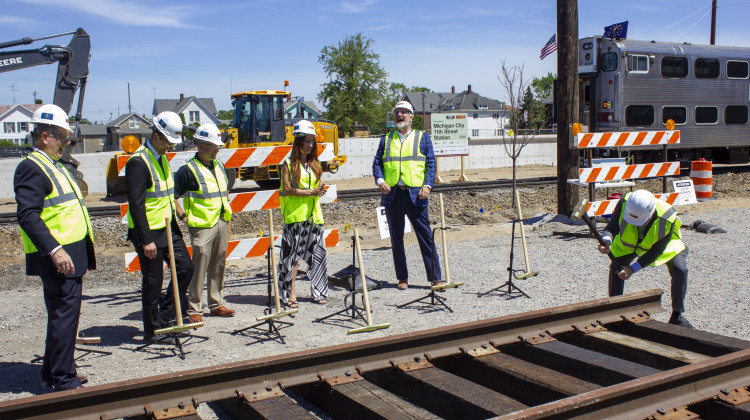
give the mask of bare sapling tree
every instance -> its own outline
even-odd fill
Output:
[[[501,62],[501,74],[497,76],[511,110],[509,118],[509,124],[505,128],[510,127],[509,136],[503,135],[503,144],[506,152],[512,161],[512,198],[511,205],[515,206],[515,199],[517,175],[517,161],[523,149],[533,140],[536,135],[536,130],[532,129],[521,129],[527,126],[526,121],[531,121],[531,115],[525,115],[522,105],[524,95],[531,84],[531,80],[526,78],[524,73],[525,65],[510,65],[504,58]]]

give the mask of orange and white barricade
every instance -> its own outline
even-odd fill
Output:
[[[712,198],[712,162],[701,158],[700,160],[691,162],[691,170],[690,177],[693,182],[697,199],[700,201],[711,200]]]
[[[226,168],[235,168],[252,167],[281,164],[291,154],[292,145],[282,145],[280,146],[274,146],[243,148],[230,149],[224,148],[220,148],[216,158],[221,161]],[[170,164],[170,168],[175,172],[195,155],[195,151],[188,151],[184,152],[168,152],[166,155]],[[318,157],[320,161],[329,161],[334,159],[334,148],[332,144],[324,143],[317,144]],[[131,155],[122,155],[117,157],[118,176],[125,176],[125,166]]]
[[[268,236],[244,239],[240,240],[233,240],[228,242],[227,256],[226,260],[231,260],[261,256],[265,255],[270,245]],[[127,272],[135,272],[140,271],[140,266],[138,257],[136,252],[125,253],[125,264]],[[338,245],[339,241],[339,229],[328,229],[324,231],[324,239],[326,247],[334,247]],[[281,246],[281,235],[274,235],[274,246]],[[187,249],[192,258],[192,247],[187,245]]]
[[[233,213],[263,210],[279,208],[280,206],[278,190],[263,190],[250,192],[231,194],[228,195],[228,200]],[[320,204],[328,204],[337,202],[337,190],[336,185],[325,185],[326,194],[320,198]],[[124,203],[120,205],[121,222],[127,225],[127,218],[128,204]]]
[[[613,213],[619,200],[614,199],[612,200],[606,200],[591,202],[588,203],[586,211],[588,216],[592,218],[598,216],[608,216]],[[671,205],[677,205],[682,204],[676,200],[680,193],[676,193],[655,194],[654,196],[658,199],[663,201]]]
[[[578,148],[593,148],[649,146],[675,144],[680,143],[680,130],[665,130],[663,131],[625,132],[593,133],[578,133],[575,137],[575,141]]]

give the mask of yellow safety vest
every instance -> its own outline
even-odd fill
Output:
[[[226,222],[231,221],[232,211],[227,198],[227,189],[228,183],[226,174],[223,164],[215,159],[213,172],[195,157],[186,163],[198,182],[200,190],[194,191],[189,191],[185,194],[184,203],[187,216],[187,222],[190,227],[209,228],[215,225],[221,215]]]
[[[319,197],[315,196],[289,196],[284,193],[283,178],[279,190],[280,206],[285,224],[298,223],[309,219],[312,215],[314,224],[322,225],[324,221],[319,201]],[[305,169],[301,163],[300,178],[299,182],[296,181],[291,170],[291,161],[288,157],[283,164],[289,174],[291,183],[293,188],[312,190],[318,188],[319,181],[309,169]]]
[[[128,159],[141,159],[146,163],[153,182],[151,187],[146,190],[145,199],[145,208],[149,230],[156,230],[166,228],[166,217],[171,220],[173,212],[174,190],[174,182],[172,173],[166,155],[162,161],[161,171],[157,171],[158,162],[148,147],[142,146]],[[128,220],[128,227],[133,228],[134,226],[131,215],[131,208],[129,207],[127,216]]]
[[[616,257],[634,253],[640,257],[652,248],[655,243],[666,236],[674,224],[674,230],[666,250],[650,265],[655,266],[665,264],[686,248],[681,239],[680,229],[681,221],[677,216],[673,207],[661,200],[656,200],[655,213],[656,218],[640,243],[638,241],[638,228],[626,222],[623,217],[630,192],[624,198],[619,220],[619,233],[615,238],[610,248],[612,253]]]
[[[76,183],[67,170],[59,163],[54,165],[44,156],[40,152],[34,151],[26,157],[32,161],[40,167],[51,182],[53,187],[51,193],[44,198],[43,207],[40,216],[52,235],[60,245],[66,245],[82,240],[88,235],[93,244],[93,231],[87,209],[83,203],[83,197]],[[24,252],[29,254],[39,251],[24,230],[20,228]]]
[[[395,186],[400,178],[407,187],[421,187],[424,185],[426,156],[420,152],[420,144],[424,131],[414,130],[402,141],[400,140],[396,131],[394,131],[386,135],[386,143],[384,148],[383,163],[385,182],[391,187]]]

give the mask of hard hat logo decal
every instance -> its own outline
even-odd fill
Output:
[[[199,132],[200,137],[201,136],[208,137],[209,133],[208,135],[208,132],[204,131],[203,131]]]
[[[40,117],[42,119],[49,120],[53,120],[53,116],[52,113],[42,113]]]
[[[167,123],[162,119],[161,118],[158,122],[161,127],[166,129],[167,125]]]

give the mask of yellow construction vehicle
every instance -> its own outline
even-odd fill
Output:
[[[284,145],[291,145],[294,140],[292,133],[293,125],[302,118],[284,119],[284,100],[291,96],[290,91],[264,90],[262,91],[250,91],[231,94],[234,113],[232,127],[226,131],[227,135],[226,148],[239,148]],[[308,118],[317,129],[319,142],[332,144],[335,157],[332,161],[321,162],[323,171],[335,173],[341,164],[346,163],[346,155],[339,155],[338,132],[337,125],[330,121]],[[266,188],[278,188],[280,177],[280,165],[268,165],[265,166],[238,168],[236,177],[242,180],[253,180],[260,186]]]
[[[293,144],[292,127],[300,118],[285,119],[283,103],[291,94],[286,91],[267,90],[235,93],[231,95],[234,112],[232,127],[225,131],[225,148],[240,148],[288,145]],[[266,189],[278,188],[280,180],[280,165],[266,165],[264,166],[244,167],[232,169],[226,168],[231,190],[236,179],[251,180]],[[318,119],[308,119],[315,125],[320,143],[333,144],[334,160],[321,162],[323,171],[335,173],[341,164],[346,163],[346,155],[339,155],[338,128],[334,122]],[[107,195],[115,195],[125,193],[125,177],[118,174],[118,167],[115,156],[111,161],[107,169]],[[140,145],[134,136],[126,136],[120,144],[125,154],[132,154]]]

